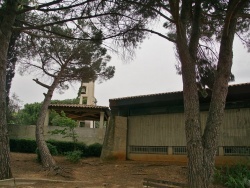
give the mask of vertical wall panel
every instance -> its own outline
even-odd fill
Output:
[[[137,116],[132,116],[128,118],[128,127],[129,125],[128,132],[128,145],[149,146],[166,146],[179,145],[181,146],[185,144],[184,120],[183,114],[165,114],[163,115],[159,115]]]
[[[185,124],[184,115],[181,113],[176,113],[174,114],[151,115],[143,116],[130,116],[128,119],[128,145],[145,146],[185,146],[186,144],[184,122]],[[223,122],[220,128],[219,146],[250,146],[250,109],[245,108],[243,109],[234,109],[226,110],[224,117]],[[201,112],[201,117],[202,129],[204,130],[205,125],[207,116],[207,112]]]

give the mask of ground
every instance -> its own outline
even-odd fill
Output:
[[[22,178],[35,180],[35,182],[14,186],[18,188],[45,188],[49,187],[58,188],[65,187],[70,188],[93,187],[123,188],[136,188],[143,187],[142,184],[143,178],[149,178],[166,180],[185,183],[186,179],[187,167],[183,164],[172,164],[165,162],[149,162],[127,161],[117,161],[101,162],[99,158],[90,158],[82,159],[78,164],[71,163],[62,156],[56,156],[55,159],[59,166],[63,167],[64,171],[67,172],[68,177],[64,177],[45,171],[36,160],[36,155],[34,154],[11,153],[11,157],[12,169],[14,178]],[[38,181],[38,179],[62,180],[65,182],[50,182]],[[6,186],[0,185],[0,187],[9,187],[11,186]]]

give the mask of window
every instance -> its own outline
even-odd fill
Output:
[[[129,147],[129,151],[130,153],[145,154],[166,154],[167,156],[168,152],[168,147],[166,146],[131,146]]]
[[[82,94],[86,94],[86,86],[82,86],[81,93]]]
[[[187,153],[187,147],[185,146],[177,146],[173,147],[173,154],[176,155],[186,155]]]
[[[242,147],[238,146],[226,146],[222,148],[224,149],[224,155],[233,156],[233,155],[236,156],[247,156],[245,155],[249,156],[250,154],[250,147],[240,146]]]

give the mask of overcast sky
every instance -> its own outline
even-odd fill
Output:
[[[95,86],[95,96],[97,100],[97,105],[102,106],[109,106],[109,99],[123,97],[158,93],[165,92],[179,91],[182,90],[182,83],[181,76],[177,75],[176,72],[175,65],[177,61],[174,54],[174,48],[172,44],[164,39],[153,35],[148,39],[146,39],[140,47],[140,49],[137,49],[135,58],[129,63],[125,63],[115,55],[111,53],[112,59],[109,65],[113,65],[116,67],[116,71],[115,75],[112,79],[100,84],[96,83]],[[13,81],[11,91],[17,94],[23,104],[37,102],[41,102],[44,98],[43,93],[47,91],[33,81],[34,76],[21,76],[17,73]],[[235,76],[235,80],[234,84],[250,82],[250,55],[236,38],[234,45],[234,60],[232,72]],[[52,99],[64,99],[75,98],[79,88],[79,84],[76,84],[63,94],[55,93]]]

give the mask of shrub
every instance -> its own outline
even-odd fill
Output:
[[[82,155],[82,151],[78,150],[74,150],[76,151],[66,152],[65,155],[66,155],[66,159],[73,163],[78,163],[80,160]]]
[[[36,142],[35,140],[21,139],[10,139],[10,151],[13,152],[30,153],[35,153],[35,151],[37,147]]]
[[[58,155],[57,147],[49,143],[47,143],[47,146],[52,156],[54,156]],[[37,157],[37,161],[40,162],[41,162],[41,156],[39,151],[37,147],[36,151]]]
[[[100,157],[102,148],[102,145],[98,143],[92,144],[88,146],[86,146],[86,144],[78,142],[79,143],[68,142],[62,141],[50,140],[45,142],[47,142],[47,144],[53,145],[56,148],[59,155],[65,155],[66,152],[70,152],[74,151],[74,146],[75,148],[75,150],[80,151],[82,152],[81,156],[84,157]],[[10,148],[11,152],[31,153],[36,153],[36,149],[37,147],[36,142],[35,140],[15,139],[10,139]],[[47,146],[50,147],[49,145]]]
[[[98,143],[94,143],[94,144],[88,146],[88,156],[95,157],[100,157],[102,149],[102,145]]]
[[[77,151],[78,150],[82,151],[82,153],[86,153],[87,152],[87,148],[86,144],[82,143],[65,142],[52,140],[51,140],[47,141],[47,142],[57,147],[58,153],[62,155],[63,155],[67,152],[74,151],[74,147],[75,147]]]
[[[229,188],[242,188],[249,187],[250,177],[250,169],[248,164],[238,164],[236,165],[230,166],[219,168],[221,169],[216,169],[214,178],[215,180],[215,182],[222,184]]]

